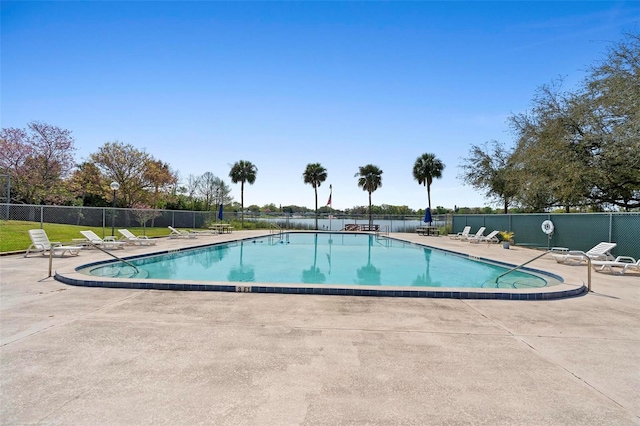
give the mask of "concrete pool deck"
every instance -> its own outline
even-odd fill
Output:
[[[592,293],[579,297],[548,301],[472,300],[167,291],[74,287],[47,278],[48,260],[40,256],[0,256],[0,424],[265,424],[537,424],[640,424],[640,276],[614,276],[593,272]],[[540,252],[517,247],[505,251],[498,245],[473,244],[437,237],[393,233],[398,238],[515,264],[529,260]],[[194,239],[163,239],[154,247],[126,248],[120,255],[137,254],[265,234],[259,231],[246,231]],[[586,267],[561,265],[545,256],[530,265],[559,275],[572,284],[586,280]],[[55,270],[106,259],[103,252],[84,250],[78,258],[53,259]]]

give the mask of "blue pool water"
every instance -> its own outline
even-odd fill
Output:
[[[484,288],[535,288],[558,284],[554,278],[520,271],[514,272],[502,278],[496,285],[496,277],[509,269],[452,253],[388,238],[379,238],[368,234],[291,233],[278,237],[267,237],[221,244],[142,258],[130,261],[140,270],[137,274],[130,266],[119,263],[106,264],[80,270],[93,276],[161,279],[243,283],[297,283],[347,285],[436,287]]]

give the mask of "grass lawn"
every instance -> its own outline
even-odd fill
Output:
[[[40,229],[40,222],[18,221],[12,220],[8,221],[4,220],[0,220],[0,253],[25,250],[32,244],[28,234],[28,229]],[[71,243],[74,238],[83,238],[79,231],[88,230],[93,230],[98,236],[102,237],[111,235],[111,228],[81,226],[62,224],[44,223],[43,227],[50,241],[54,242]],[[136,235],[146,235],[151,238],[156,237],[167,237],[171,232],[165,227],[148,228],[144,229],[141,227],[130,227],[129,230]],[[245,221],[242,228],[240,220],[232,220],[228,223],[236,230],[244,230],[267,229],[270,227],[270,223],[265,221]],[[121,237],[116,228],[115,233],[116,237]]]
[[[40,222],[16,221],[6,221],[2,220],[0,223],[0,252],[7,252],[25,250],[30,246],[31,242],[27,230],[40,228]],[[111,235],[111,228],[79,226],[62,224],[56,224],[44,223],[43,228],[46,232],[50,241],[55,242],[71,243],[73,238],[83,238],[79,231],[86,230],[92,230],[99,236],[104,236]],[[170,231],[166,228],[146,228],[144,233],[149,237],[168,236]],[[127,228],[136,235],[143,235],[143,228]],[[116,228],[115,232],[117,236],[120,236]]]

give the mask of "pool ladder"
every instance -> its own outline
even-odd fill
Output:
[[[381,225],[375,232],[376,238],[380,238],[382,236],[388,236],[389,234],[389,226],[387,225]]]
[[[283,237],[283,230],[276,224],[272,222],[270,222],[269,230],[270,238],[270,242],[272,243],[276,238],[281,241]]]

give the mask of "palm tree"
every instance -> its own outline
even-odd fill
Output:
[[[358,182],[358,186],[369,193],[369,225],[372,226],[372,205],[371,194],[380,187],[382,186],[382,180],[381,176],[383,171],[374,165],[369,164],[359,168],[359,172],[354,177],[359,177]]]
[[[426,153],[416,159],[413,169],[413,176],[415,180],[417,180],[420,185],[424,184],[427,188],[428,206],[431,210],[430,187],[434,178],[439,179],[442,177],[442,172],[446,166],[434,154],[430,153]]]
[[[234,164],[231,168],[229,175],[233,183],[241,182],[241,227],[244,227],[244,184],[247,182],[252,185],[256,181],[257,167],[249,161],[240,160]]]
[[[304,184],[310,184],[314,188],[315,194],[315,229],[318,230],[318,199],[317,188],[326,180],[327,176],[327,172],[325,168],[319,163],[311,163],[307,165],[305,170],[303,174]]]

